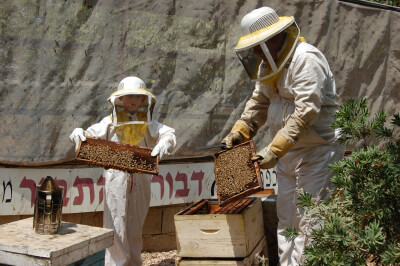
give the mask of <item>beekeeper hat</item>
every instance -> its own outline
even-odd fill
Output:
[[[112,93],[108,100],[113,107],[113,125],[118,126],[125,124],[150,124],[152,120],[152,113],[156,100],[155,96],[150,92],[146,90],[146,85],[143,80],[137,77],[131,76],[125,78],[120,82],[116,91]],[[147,101],[139,108],[138,112],[143,113],[145,112],[147,117],[146,121],[133,121],[121,123],[117,121],[117,117],[116,113],[120,110],[117,110],[124,105],[123,104],[119,97],[126,95],[142,95],[147,96]]]
[[[293,51],[300,35],[300,31],[292,16],[287,16],[279,17],[275,11],[269,7],[262,7],[252,11],[244,16],[241,22],[241,27],[244,35],[239,40],[235,48],[235,50],[238,56],[252,80],[262,80],[272,76],[278,72],[283,67]],[[275,63],[265,42],[278,34],[291,28],[290,30],[294,38],[290,39],[290,43],[286,41],[285,45],[290,47],[288,54],[287,52],[285,56],[286,57]],[[261,73],[260,67],[262,59],[253,54],[253,47],[260,45],[268,61],[269,62],[262,62],[269,65],[264,67],[268,70]]]

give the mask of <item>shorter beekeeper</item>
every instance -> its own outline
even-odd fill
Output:
[[[252,160],[258,161],[261,168],[266,169],[276,167],[278,187],[277,203],[278,225],[278,244],[280,265],[297,265],[302,262],[303,248],[310,242],[304,234],[308,224],[304,218],[296,213],[297,189],[301,189],[324,200],[327,196],[326,188],[331,187],[330,179],[332,175],[328,168],[329,164],[342,158],[345,149],[337,143],[337,132],[330,125],[338,108],[335,80],[324,55],[315,47],[305,42],[304,38],[300,36],[300,30],[292,16],[279,17],[273,9],[268,7],[262,7],[252,11],[243,17],[241,24],[244,34],[239,40],[235,48],[237,54],[251,80],[255,82],[255,88],[240,118],[235,124],[230,132],[220,143],[228,148],[253,138],[267,120],[272,140],[268,146],[260,150]],[[298,229],[301,234],[292,241],[287,242],[283,233],[285,229],[292,227]]]
[[[120,143],[150,147],[155,147],[150,155],[162,158],[164,154],[170,154],[176,145],[175,130],[152,119],[152,113],[156,100],[154,95],[146,90],[146,85],[142,80],[136,77],[126,77],[119,84],[118,89],[108,99],[113,108],[112,114],[104,118],[98,123],[91,126],[86,130],[75,128],[69,138],[78,146],[80,141],[85,141],[87,135]],[[114,245],[106,249],[105,260],[105,265],[141,265],[142,233],[143,224],[149,208],[151,193],[150,187],[151,183],[151,175],[139,173],[132,174],[114,169],[109,169],[104,171],[105,181],[104,227],[114,229],[115,233]]]

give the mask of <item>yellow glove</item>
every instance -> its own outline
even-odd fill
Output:
[[[258,161],[259,165],[261,169],[267,169],[275,167],[277,163],[279,158],[283,157],[294,145],[294,143],[291,143],[278,132],[275,136],[271,143],[265,148],[263,149],[254,156],[252,158],[253,161]]]
[[[242,143],[251,139],[250,135],[251,129],[245,124],[246,123],[239,120],[235,123],[235,124],[231,131],[221,142],[221,146],[224,148],[229,149],[238,144]]]
[[[256,154],[252,159],[254,161],[258,161],[260,168],[265,169],[273,168],[277,164],[278,160],[284,156],[287,152],[291,150],[300,137],[308,130],[309,126],[296,116],[292,115],[288,120],[285,125],[275,136],[270,144],[265,148]]]
[[[272,168],[276,165],[278,161],[278,157],[273,153],[269,147],[266,147],[263,149],[250,159],[252,159],[252,161],[257,161],[261,169],[268,169]]]

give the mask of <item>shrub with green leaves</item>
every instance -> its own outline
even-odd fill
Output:
[[[354,150],[351,155],[330,165],[330,169],[335,173],[332,179],[335,189],[330,191],[330,199],[321,202],[318,198],[312,198],[310,194],[299,190],[298,207],[303,210],[305,215],[310,222],[310,227],[306,233],[312,243],[305,248],[305,265],[365,265],[369,263],[380,265],[400,265],[400,139],[398,134],[400,127],[400,114],[395,114],[388,127],[385,126],[387,115],[384,111],[377,112],[372,119],[368,121],[369,113],[365,99],[351,99],[342,105],[335,117],[332,127],[340,129],[341,134],[340,141],[344,144],[361,143],[360,147]],[[297,233],[294,229],[287,229],[286,234],[287,240],[296,237]],[[377,146],[372,143],[374,138],[381,140],[381,145]]]
[[[394,6],[396,7],[400,7],[400,0],[370,0],[368,1],[375,2],[388,5]]]

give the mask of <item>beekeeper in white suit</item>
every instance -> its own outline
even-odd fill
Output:
[[[252,139],[263,124],[268,121],[272,142],[258,153],[253,159],[258,161],[263,169],[276,167],[278,186],[277,204],[278,224],[278,246],[281,265],[296,265],[302,262],[302,253],[309,240],[302,234],[307,227],[307,221],[296,213],[297,189],[301,188],[315,197],[327,198],[327,187],[331,186],[330,179],[332,175],[328,168],[329,164],[341,158],[344,153],[344,148],[336,142],[337,134],[330,126],[338,107],[334,77],[324,56],[317,48],[305,42],[293,17],[279,17],[275,11],[267,6],[254,10],[243,17],[241,24],[244,34],[239,40],[235,49],[238,56],[251,79],[255,84],[255,89],[240,118],[235,124],[231,131],[223,140],[221,144],[229,148],[244,141]],[[283,234],[284,228],[293,227],[300,231],[300,236],[288,243]]]
[[[85,136],[92,136],[120,143],[150,147],[154,147],[151,156],[157,156],[161,159],[164,154],[170,154],[176,145],[175,130],[152,119],[152,113],[156,100],[154,95],[146,90],[146,85],[142,80],[136,77],[126,77],[119,83],[118,90],[111,94],[108,100],[113,106],[112,115],[105,117],[98,123],[91,126],[86,130],[77,127],[70,135],[70,139],[78,145],[80,141],[85,141]],[[131,174],[119,170],[109,169],[103,172],[106,180],[105,187],[104,227],[115,229],[115,235],[114,245],[106,250],[105,265],[141,265],[142,233],[143,224],[149,208],[151,193],[150,189],[151,175],[135,173]]]

